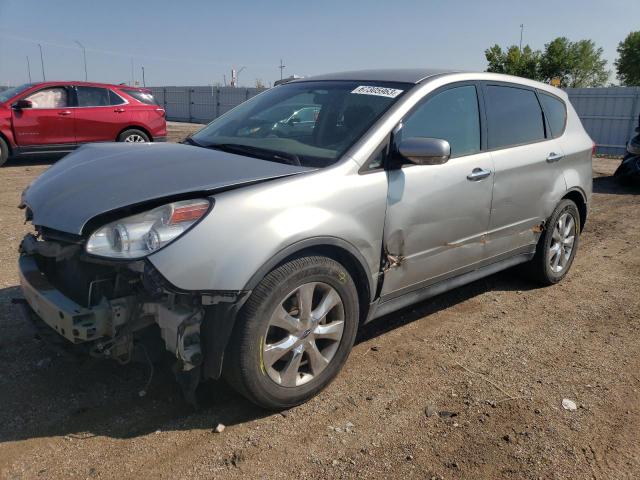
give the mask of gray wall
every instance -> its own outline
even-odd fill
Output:
[[[618,155],[623,155],[625,151],[627,142],[638,123],[638,117],[640,113],[640,87],[607,87],[603,88],[597,88],[565,89],[585,128],[597,146],[597,152],[601,154]]]
[[[248,99],[263,91],[263,89],[202,86],[190,87],[167,86],[169,87],[150,87],[158,103],[166,109],[167,120],[201,123],[207,123]]]
[[[601,154],[620,155],[624,154],[626,143],[637,124],[640,113],[640,87],[608,87],[600,88],[566,89],[572,104],[580,117],[585,128],[597,145],[597,152]],[[262,91],[256,88],[206,87],[150,87],[156,99],[165,109],[169,120],[190,122],[207,123],[234,107]]]

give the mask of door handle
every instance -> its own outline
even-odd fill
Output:
[[[551,163],[554,162],[558,161],[562,159],[564,155],[553,152],[552,152],[547,156],[546,161]]]
[[[471,173],[467,175],[467,179],[471,181],[478,181],[488,177],[491,173],[491,170],[480,168],[474,168]]]
[[[113,110],[115,111],[113,112],[120,113],[124,113],[125,111],[125,109],[121,108],[117,108]]]
[[[71,115],[71,111],[67,110],[63,110],[65,111],[58,112],[58,115],[62,116],[66,116]]]

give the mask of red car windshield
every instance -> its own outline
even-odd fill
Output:
[[[32,87],[34,84],[24,84],[19,86],[0,91],[0,103],[4,103],[13,97]]]

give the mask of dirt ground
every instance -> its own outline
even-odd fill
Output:
[[[185,405],[170,372],[157,366],[146,395],[139,395],[151,373],[144,363],[123,367],[105,362],[81,364],[50,352],[19,317],[10,299],[19,295],[16,267],[18,242],[29,229],[16,206],[21,190],[48,166],[48,161],[13,162],[0,171],[0,479],[152,478],[156,479],[271,478],[431,478],[619,479],[640,477],[640,191],[620,188],[609,177],[620,161],[594,158],[594,195],[591,211],[571,273],[560,285],[541,289],[508,270],[377,321],[364,328],[344,370],[327,390],[306,404],[283,413],[267,413],[255,407],[220,382],[207,382],[198,392],[202,408],[195,412]],[[172,127],[173,140],[187,133],[193,126]],[[565,397],[577,402],[577,411],[562,409]],[[213,431],[218,422],[227,426],[221,434]]]

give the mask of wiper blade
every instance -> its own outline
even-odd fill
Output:
[[[225,143],[223,144],[213,144],[204,146],[207,148],[216,149],[230,153],[241,154],[272,161],[298,166],[302,166],[299,156],[294,154],[257,147],[240,144],[235,144]]]

